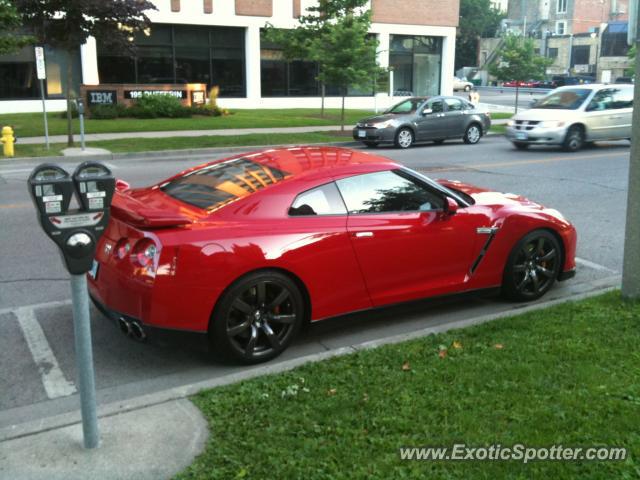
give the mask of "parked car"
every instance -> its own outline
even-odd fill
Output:
[[[381,115],[377,115],[360,120],[353,130],[353,138],[364,143],[367,147],[374,147],[380,144],[389,143],[394,144],[400,148],[410,148],[415,142],[433,141],[437,143],[443,143],[446,139],[461,138],[468,144],[476,144],[489,129],[491,125],[489,113],[476,107],[471,103],[458,97],[436,96],[438,97],[413,97],[402,101],[390,108]]]
[[[634,78],[632,77],[617,77],[615,81],[616,84],[633,84],[634,82]]]
[[[458,77],[454,77],[453,80],[453,90],[456,91],[460,91],[462,90],[467,92],[471,90],[474,86],[472,82],[470,82],[465,79],[461,79]]]
[[[574,85],[590,84],[595,83],[595,78],[590,76],[575,76],[557,75],[552,77],[552,82],[555,87],[559,87],[563,86]]]
[[[554,89],[557,86],[552,82],[554,81],[550,80],[544,79],[546,80],[535,80],[531,82],[531,87],[534,88]]]
[[[112,203],[110,222],[98,245],[94,267],[89,276],[89,294],[98,308],[127,334],[139,340],[166,335],[201,338],[216,352],[245,363],[255,363],[274,358],[289,346],[303,323],[420,298],[498,287],[509,298],[521,302],[537,299],[550,290],[555,281],[569,278],[575,274],[576,230],[560,213],[516,195],[493,192],[455,181],[433,180],[387,158],[335,147],[292,147],[242,154],[192,168],[150,187],[130,189],[120,181]]]
[[[533,81],[519,81],[511,80],[513,81],[508,81],[503,83],[504,88],[505,87],[511,87],[516,88],[514,87],[525,88],[531,88],[535,87]]]
[[[578,151],[584,144],[604,140],[630,139],[633,107],[633,85],[622,85],[584,84],[586,85],[560,87],[537,101],[530,110],[518,113],[507,124],[506,135],[516,148],[525,149],[532,145],[560,145],[567,151]]]

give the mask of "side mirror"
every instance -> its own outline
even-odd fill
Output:
[[[424,110],[423,108],[422,115],[428,115],[433,113],[433,110],[429,108],[425,108]]]
[[[449,197],[446,198],[447,202],[446,209],[445,208],[445,213],[449,215],[454,215],[457,213],[459,206],[457,202],[453,198]]]

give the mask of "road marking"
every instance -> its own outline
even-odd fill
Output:
[[[28,203],[24,202],[25,203],[7,204],[3,204],[5,205],[0,204],[0,209],[11,209],[26,208],[33,205],[32,203]]]
[[[482,168],[492,168],[510,166],[515,166],[531,164],[543,164],[556,162],[569,161],[586,160],[602,158],[609,158],[619,156],[629,156],[629,152],[621,153],[610,153],[604,154],[584,155],[578,156],[559,156],[542,159],[506,162],[500,162],[481,164],[465,164],[464,167],[473,169]]]
[[[576,263],[592,269],[600,271],[604,271],[616,274],[619,273],[615,270],[611,269],[607,267],[578,257],[575,258]]]
[[[15,310],[14,312],[33,358],[39,370],[44,388],[49,399],[67,396],[77,393],[74,383],[67,380],[64,375],[53,352],[35,315],[34,309],[22,307]]]
[[[17,306],[1,309],[0,310],[0,315],[6,315],[4,314],[14,313],[20,309],[28,309],[35,310],[43,308],[53,308],[63,306],[71,305],[71,299],[66,299],[68,300],[54,301],[36,304]]]

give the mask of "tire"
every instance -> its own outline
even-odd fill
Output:
[[[469,92],[471,89],[472,88],[468,85],[467,84],[464,88],[465,93],[466,92]]]
[[[400,129],[396,132],[395,143],[396,147],[404,149],[410,148],[413,144],[415,139],[413,132],[410,128],[405,127]]]
[[[563,254],[562,248],[556,237],[549,231],[540,229],[532,231],[520,240],[513,248],[507,260],[503,275],[502,293],[510,300],[519,301],[531,301],[542,297],[552,286],[556,280],[560,271]]]
[[[287,276],[279,272],[265,270],[246,275],[234,283],[224,292],[215,309],[210,322],[209,335],[214,355],[246,364],[252,364],[264,362],[276,357],[288,347],[299,331],[305,317],[305,303],[301,292],[296,283]]]
[[[445,139],[435,139],[437,140],[433,140],[433,143],[437,145],[440,145],[444,143],[445,141]]]
[[[530,145],[526,143],[518,142],[514,142],[513,144],[516,149],[521,150],[526,150],[528,149]]]
[[[465,132],[463,139],[464,143],[469,144],[477,144],[482,136],[482,128],[477,123],[473,123],[468,126]]]
[[[378,143],[376,142],[366,141],[364,143],[367,148],[376,148],[378,145]]]
[[[563,150],[570,152],[575,152],[581,149],[584,143],[584,132],[581,126],[574,125],[570,127],[566,135],[565,139],[563,143]]]

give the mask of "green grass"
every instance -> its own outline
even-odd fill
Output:
[[[197,394],[193,400],[209,421],[211,434],[204,452],[177,479],[283,478],[290,479],[412,479],[416,478],[467,479],[535,478],[628,479],[640,477],[640,349],[640,303],[622,303],[618,291],[580,302],[569,303],[481,325],[302,366],[290,372],[263,377]],[[623,462],[541,461],[524,464],[515,461],[485,462],[399,461],[400,446],[448,446],[462,442],[470,446],[525,444],[529,446],[626,446],[629,458]],[[445,359],[438,356],[446,348]]]
[[[490,132],[500,134],[504,134],[506,131],[506,125],[492,125],[490,129]]]
[[[321,118],[319,109],[304,109],[243,109],[233,110],[231,115],[219,117],[211,117],[195,116],[191,118],[169,119],[144,119],[124,118],[109,120],[101,120],[85,119],[85,133],[139,132],[146,131],[194,130],[241,128],[255,128],[336,125],[340,125],[340,109],[327,109],[325,118]],[[0,125],[12,125],[18,137],[44,136],[43,118],[41,113],[0,114]],[[48,114],[49,132],[52,135],[66,134],[66,119],[61,118],[59,113]],[[372,111],[362,110],[345,110],[345,121],[347,125],[353,125],[361,118],[371,115]],[[74,122],[74,132],[79,133],[79,122],[76,118]]]
[[[513,113],[501,112],[492,112],[491,114],[491,118],[495,120],[500,119],[509,119],[514,115]]]

